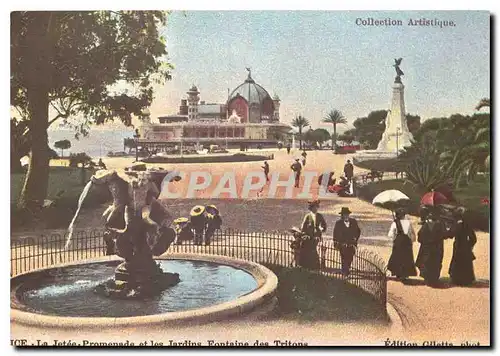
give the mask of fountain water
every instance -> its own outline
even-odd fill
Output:
[[[69,226],[68,231],[68,237],[65,246],[65,250],[69,247],[72,237],[74,230],[74,226],[84,201],[90,190],[92,185],[92,181],[89,181],[84,188],[79,198],[76,212]]]
[[[113,203],[105,212],[103,216],[107,217],[106,226],[107,237],[116,241],[117,254],[126,260],[116,268],[115,277],[100,285],[96,288],[96,292],[112,297],[137,298],[146,297],[157,294],[167,287],[177,284],[179,280],[179,274],[165,273],[155,262],[152,255],[161,255],[166,251],[175,238],[175,232],[164,225],[169,215],[156,200],[160,192],[155,183],[149,180],[147,175],[142,172],[121,176],[115,171],[102,170],[95,174],[85,187],[80,197],[77,211],[70,225],[66,248],[68,247],[71,241],[75,223],[84,200],[92,185],[108,185],[113,197]],[[149,215],[146,219],[142,216],[145,210]]]

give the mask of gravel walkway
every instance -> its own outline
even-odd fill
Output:
[[[251,321],[242,321],[186,329],[146,331],[142,330],[101,331],[98,337],[103,340],[116,339],[144,339],[145,335],[158,340],[174,340],[242,339],[254,341],[258,339],[306,341],[310,344],[337,345],[384,344],[385,340],[452,342],[456,345],[464,342],[488,344],[490,335],[489,242],[490,237],[488,233],[477,232],[478,242],[474,250],[476,256],[475,269],[478,282],[470,288],[457,287],[447,284],[448,268],[451,257],[452,241],[446,241],[442,275],[444,283],[443,288],[431,288],[423,284],[419,278],[414,278],[408,286],[390,279],[388,286],[388,299],[400,315],[404,328],[402,333],[365,325],[335,325],[319,323],[305,325],[287,321],[261,324]],[[194,204],[215,203],[221,211],[225,226],[253,231],[288,229],[292,225],[299,225],[307,207],[304,199],[296,197],[301,190],[294,190],[294,199],[284,199],[279,193],[277,199],[260,198],[255,196],[250,200],[230,199],[215,200],[206,198],[213,187],[209,187],[197,200],[185,199],[169,200],[167,206],[178,216],[186,216]],[[371,249],[387,261],[391,252],[385,237],[391,220],[391,213],[356,198],[334,198],[323,199],[320,210],[325,216],[328,226],[326,237],[332,236],[334,222],[342,206],[348,206],[359,223],[362,233],[365,238],[364,247]],[[165,169],[181,169],[187,173],[200,169],[211,171],[215,181],[228,169],[234,171],[239,185],[247,172],[260,170],[261,162],[248,162],[235,165],[227,163],[204,165],[185,164],[176,166],[162,165]],[[326,166],[340,175],[347,156],[334,155],[328,151],[308,151],[306,171],[324,172]],[[275,160],[269,162],[272,171],[289,174],[289,167],[293,159],[301,153],[296,151],[290,156],[283,150],[275,153]],[[77,229],[101,226],[100,210],[84,211],[78,223]],[[109,159],[104,162],[110,167],[125,167],[130,159]],[[11,334],[19,336],[26,332],[23,327],[14,326]],[[40,331],[39,336],[53,338],[50,330]],[[414,243],[414,253],[416,257],[419,245]],[[64,338],[64,333],[58,332],[57,337]],[[355,175],[363,171],[355,167]],[[186,185],[180,181],[179,190]],[[419,228],[414,218],[414,227]],[[67,338],[76,338],[68,333]]]

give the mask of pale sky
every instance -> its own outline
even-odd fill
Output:
[[[188,11],[172,13],[165,31],[169,58],[175,67],[172,80],[156,90],[151,110],[152,116],[176,113],[181,99],[193,82],[200,88],[202,101],[225,103],[228,88],[233,89],[244,81],[247,74],[245,67],[251,67],[253,79],[272,94],[277,93],[282,100],[280,113],[283,122],[290,122],[296,114],[303,114],[316,128],[328,110],[335,108],[341,110],[349,122],[376,109],[388,109],[395,72],[392,66],[395,58],[404,57],[401,67],[404,73],[406,112],[420,115],[423,119],[457,113],[471,114],[480,98],[490,96],[490,21],[488,12],[451,11],[447,12],[394,12],[270,11]],[[407,25],[409,19],[454,20],[456,27],[413,27]],[[403,20],[404,26],[357,26],[356,18],[371,18],[378,19]]]
[[[177,113],[180,102],[192,84],[196,84],[201,92],[200,97],[207,102],[225,103],[228,89],[233,90],[247,78],[246,67],[251,67],[254,80],[265,88],[271,95],[278,94],[281,99],[280,120],[289,124],[298,113],[308,118],[313,127],[331,127],[320,122],[331,108],[340,110],[350,123],[374,110],[389,108],[395,71],[392,66],[395,58],[403,57],[401,68],[404,72],[406,113],[419,114],[424,120],[433,117],[445,117],[455,113],[473,114],[475,106],[482,97],[490,97],[490,13],[481,11],[285,11],[178,11],[170,15],[167,27],[163,31],[167,41],[168,59],[175,67],[172,73],[172,80],[155,88],[155,98],[150,109],[154,121],[160,115]],[[402,20],[404,26],[358,26],[355,20],[368,18]],[[421,19],[454,21],[455,27],[409,26],[407,21]],[[104,125],[93,129],[107,129],[124,128],[120,123]],[[341,126],[340,133],[349,127]]]

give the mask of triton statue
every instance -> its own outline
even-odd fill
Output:
[[[105,224],[104,238],[107,246],[106,254],[116,254],[126,260],[116,268],[114,278],[97,287],[96,292],[112,297],[123,298],[134,298],[147,297],[158,293],[166,288],[179,283],[179,274],[164,273],[153,258],[166,252],[175,238],[175,231],[169,227],[171,216],[157,199],[160,193],[159,188],[152,178],[149,172],[127,172],[123,173],[112,170],[99,170],[91,179],[91,185],[107,185],[113,198],[113,204],[104,212]]]

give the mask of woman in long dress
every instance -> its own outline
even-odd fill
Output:
[[[444,223],[438,219],[435,212],[430,212],[422,227],[418,233],[418,242],[420,243],[420,247],[416,262],[416,265],[420,271],[420,276],[424,278],[428,285],[434,285],[439,281],[444,251],[444,239],[452,236],[446,228]]]
[[[453,247],[453,254],[449,269],[449,273],[453,284],[460,285],[468,285],[473,283],[475,279],[473,264],[475,257],[472,250],[477,241],[477,239],[474,231],[464,218],[465,209],[460,208],[455,212],[454,216],[457,220],[454,231],[455,237]]]
[[[405,212],[401,209],[396,212],[395,218],[390,228],[388,235],[393,241],[393,249],[388,264],[388,270],[390,270],[392,275],[397,277],[398,279],[403,280],[410,276],[416,276],[417,272],[415,266],[412,246],[416,239],[415,233],[410,220],[405,218]]]

